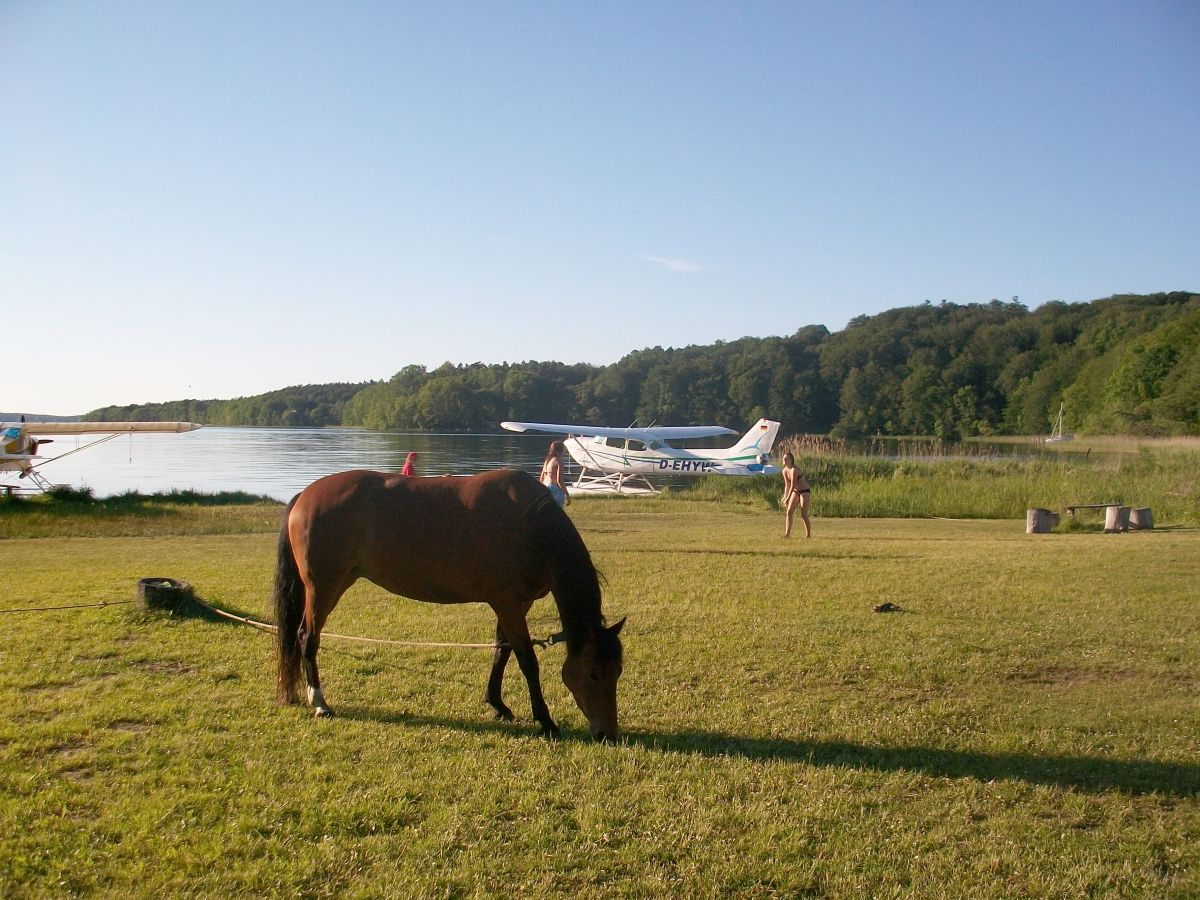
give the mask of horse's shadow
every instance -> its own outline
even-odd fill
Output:
[[[794,761],[825,768],[865,769],[888,773],[895,772],[916,773],[939,778],[968,778],[980,781],[1010,780],[1095,793],[1118,791],[1133,794],[1159,793],[1179,797],[1193,797],[1200,794],[1200,765],[1141,759],[1113,759],[1102,757],[1070,755],[1047,755],[942,749],[933,747],[872,745],[839,740],[792,740],[784,738],[746,738],[714,732],[681,732],[673,734],[632,733],[625,736],[625,742],[647,748],[715,757],[737,757],[767,761]]]
[[[983,782],[1009,780],[1094,793],[1117,791],[1133,795],[1156,793],[1172,797],[1194,797],[1200,794],[1200,764],[1073,755],[1047,755],[939,749],[930,747],[873,745],[837,740],[794,740],[783,738],[746,738],[719,732],[696,731],[658,732],[626,732],[616,746],[635,746],[654,751],[689,754],[716,759],[737,758],[761,761],[791,761],[824,768],[862,769],[885,773],[914,773],[939,778],[967,778]],[[344,718],[423,727],[451,728],[477,734],[537,734],[536,727],[486,720],[472,721],[419,714],[390,712],[348,707],[338,711]],[[564,728],[563,741],[591,742],[586,732]]]

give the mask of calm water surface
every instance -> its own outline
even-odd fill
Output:
[[[550,435],[445,435],[384,433],[350,429],[252,428],[206,427],[190,433],[121,435],[104,443],[71,453],[97,436],[59,437],[41,449],[47,460],[39,470],[51,483],[91,487],[98,498],[135,490],[144,493],[192,489],[205,492],[241,491],[285,501],[318,477],[355,468],[400,471],[408,451],[419,453],[418,474],[470,474],[509,466],[538,474]]]
[[[538,474],[551,435],[525,434],[406,434],[352,429],[207,427],[184,434],[128,434],[79,450],[98,436],[60,436],[42,447],[43,463],[39,470],[51,483],[92,488],[98,498],[135,490],[144,494],[189,489],[206,492],[241,491],[285,501],[316,479],[332,473],[359,468],[399,472],[409,451],[419,453],[418,474],[471,474],[507,466]],[[1030,452],[1028,446],[1002,445],[980,449],[1005,455]],[[655,485],[681,487],[691,482],[685,477],[654,479]],[[578,470],[568,458],[566,477],[573,480]],[[880,447],[873,445],[869,452],[880,453]]]

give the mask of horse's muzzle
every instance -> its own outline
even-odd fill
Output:
[[[589,729],[592,737],[595,741],[603,743],[608,743],[616,741],[618,737],[618,730],[614,727],[607,729],[601,727]]]

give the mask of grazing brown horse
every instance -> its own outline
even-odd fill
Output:
[[[500,719],[514,718],[500,696],[508,656],[514,652],[528,685],[533,714],[547,736],[559,735],[541,691],[538,663],[525,618],[535,600],[553,592],[567,648],[561,676],[588,721],[593,738],[610,740],[618,736],[616,685],[622,666],[621,630],[625,619],[608,628],[603,618],[598,577],[588,551],[569,517],[559,508],[545,487],[525,472],[504,469],[470,477],[417,478],[360,470],[320,478],[290,502],[280,531],[274,597],[278,658],[278,702],[295,703],[302,663],[308,686],[307,699],[318,717],[333,715],[322,694],[316,659],[324,623],[346,590],[361,576],[395,594],[432,603],[487,602],[497,615],[496,642],[485,698]]]

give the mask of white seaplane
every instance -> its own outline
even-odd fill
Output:
[[[200,429],[201,425],[188,422],[149,421],[145,422],[26,422],[22,421],[13,423],[0,422],[0,479],[10,478],[14,472],[19,480],[27,479],[34,490],[49,491],[54,485],[37,470],[45,464],[126,434],[149,432],[168,433],[180,433]],[[102,435],[67,452],[51,458],[43,458],[38,451],[44,445],[53,442],[53,438],[46,435]],[[3,486],[11,490],[18,486],[7,484]]]
[[[563,443],[574,462],[580,466],[579,477],[567,488],[572,495],[592,493],[651,494],[659,492],[646,476],[657,475],[718,475],[741,476],[778,474],[779,468],[769,464],[769,455],[781,426],[779,422],[761,418],[746,434],[731,447],[720,449],[685,448],[679,445],[682,441],[726,435],[736,435],[737,431],[719,426],[663,426],[620,428],[525,422],[501,422],[501,428],[516,432],[537,431],[567,436]]]

